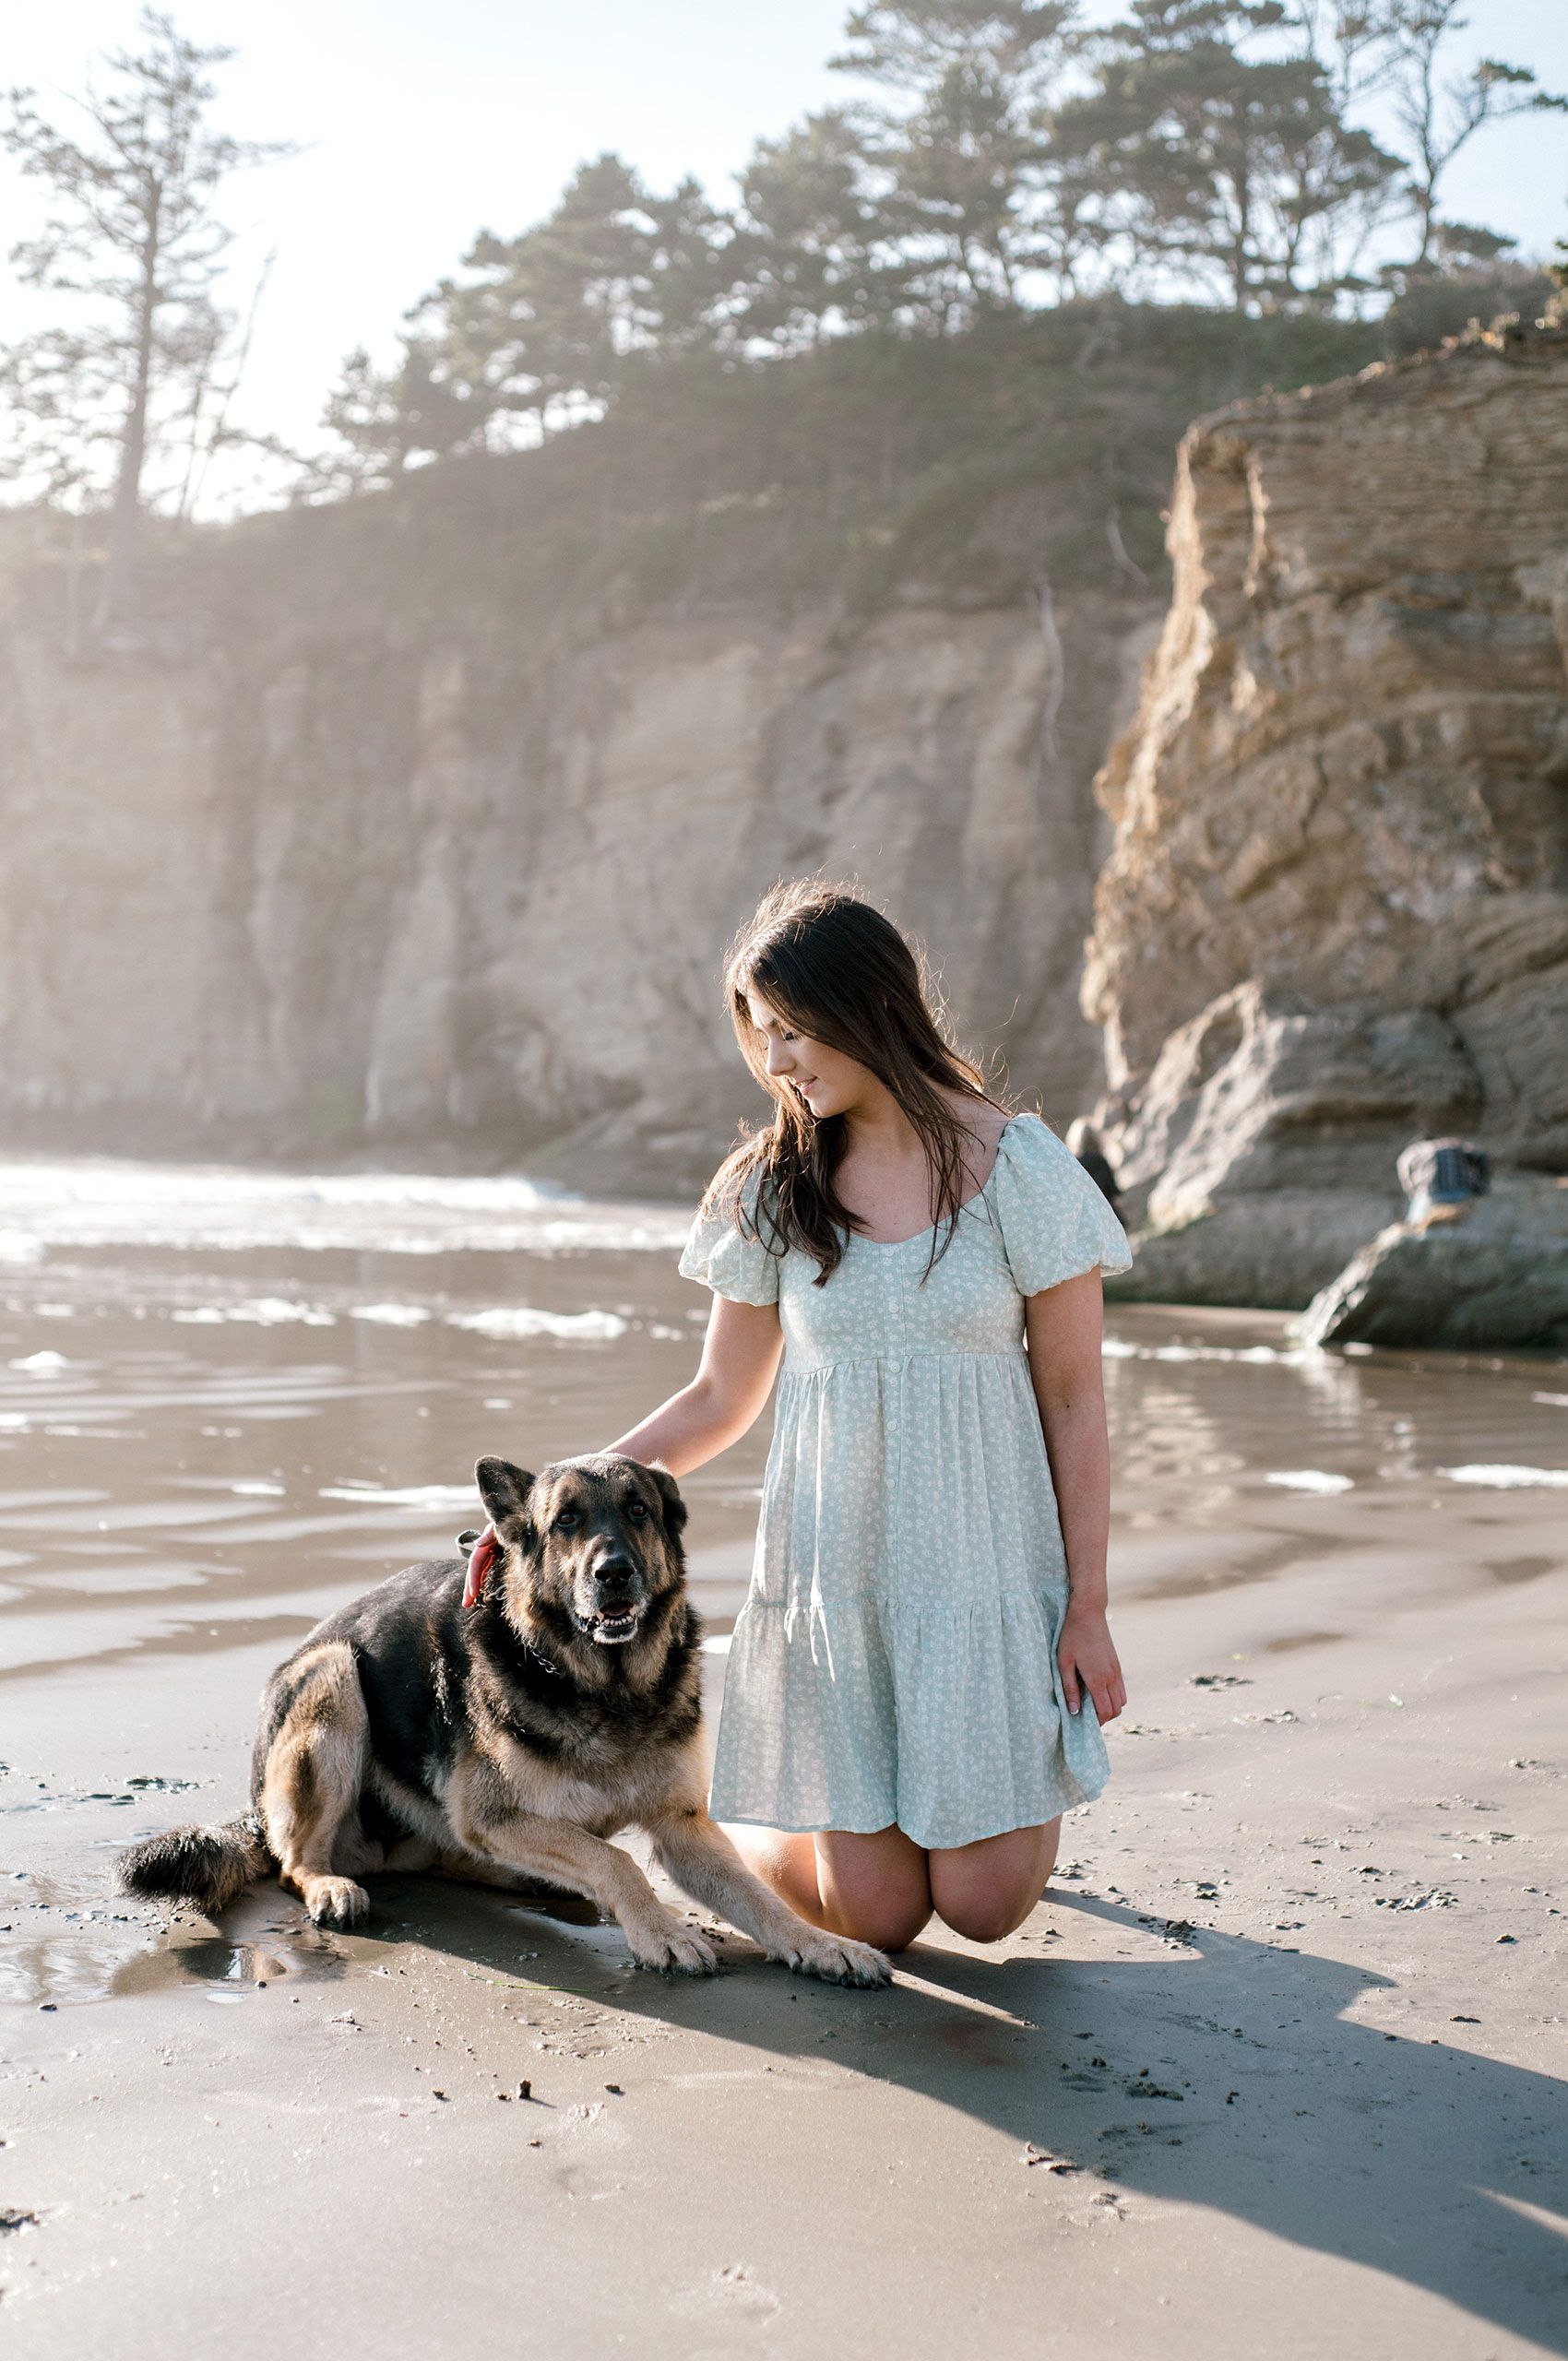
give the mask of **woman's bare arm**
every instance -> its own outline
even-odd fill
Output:
[[[1099,1272],[1090,1272],[1026,1299],[1026,1327],[1032,1382],[1046,1442],[1068,1567],[1070,1599],[1057,1654],[1070,1710],[1078,1711],[1081,1688],[1087,1687],[1101,1723],[1115,1719],[1127,1702],[1118,1656],[1106,1622],[1110,1470],[1101,1358],[1102,1301]]]
[[[692,1381],[634,1429],[605,1447],[646,1463],[658,1459],[678,1477],[705,1464],[742,1437],[753,1425],[768,1400],[782,1352],[782,1335],[777,1305],[742,1305],[715,1293],[697,1371]]]

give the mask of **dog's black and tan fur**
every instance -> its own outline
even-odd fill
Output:
[[[350,1926],[369,1908],[362,1878],[377,1869],[428,1869],[508,1886],[540,1880],[587,1896],[619,1921],[640,1964],[700,1975],[714,1969],[712,1948],[665,1908],[634,1859],[607,1840],[628,1825],[647,1831],[659,1864],[695,1900],[752,1936],[770,1957],[833,1980],[876,1985],[889,1974],[881,1953],[807,1926],[749,1871],[704,1807],[697,1618],[686,1596],[682,1540],[686,1513],[673,1477],[623,1456],[564,1460],[533,1477],[498,1457],[479,1461],[478,1486],[502,1548],[477,1605],[461,1606],[466,1567],[459,1559],[411,1566],[319,1625],[268,1683],[254,1754],[250,1814],[222,1828],[176,1830],[132,1847],[119,1865],[127,1892],[183,1898],[214,1913],[274,1869],[319,1924]]]

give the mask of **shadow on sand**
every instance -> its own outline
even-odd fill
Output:
[[[548,1905],[426,1880],[378,1880],[370,1928],[350,1938],[323,1938],[291,1924],[295,1906],[267,1888],[241,1908],[265,1907],[267,1931],[173,1945],[116,1978],[122,1990],[175,1975],[246,1980],[267,1972],[353,1976],[392,1942],[447,1954],[500,1991],[573,1992],[593,2003],[779,2058],[820,2058],[1011,2136],[1062,2193],[1144,2194],[1223,2212],[1278,2238],[1408,2281],[1497,2326],[1560,2350],[1568,2312],[1568,2084],[1434,2040],[1391,2034],[1349,2013],[1390,1981],[1328,1958],[1202,1929],[1176,1941],[1129,1907],[1053,1887],[1049,1908],[1098,1925],[1092,1941],[1132,1946],[1134,1957],[1061,1958],[1033,1920],[1027,1952],[994,1959],[919,1944],[902,1957],[894,1992],[849,1995],[766,1968],[739,1937],[721,1941],[728,1972],[714,1983],[664,1982],[629,1969],[620,1932],[568,1896]]]

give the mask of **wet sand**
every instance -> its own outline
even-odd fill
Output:
[[[668,1985],[630,1972],[615,1928],[436,1880],[382,1880],[362,1934],[316,1935],[275,1886],[256,1891],[218,1928],[113,1899],[108,1864],[131,1835],[241,1804],[255,1697],[268,1668],[331,1604],[436,1547],[474,1513],[468,1472],[485,1448],[531,1463],[601,1442],[689,1373],[707,1299],[673,1273],[678,1213],[570,1204],[491,1183],[328,1183],[7,1163],[0,1180],[0,2324],[18,2355],[323,2353],[1013,2355],[1385,2353],[1432,2361],[1562,2350],[1568,2329],[1568,2114],[1563,2107],[1568,1496],[1568,1365],[1291,1352],[1276,1319],[1138,1310],[1113,1315],[1107,1365],[1119,1471],[1111,1580],[1133,1703],[1111,1735],[1112,1788],[1066,1824],[1063,1875],[1020,1935],[987,1952],[933,1929],[884,1994],[848,1994],[790,1979],[729,1936],[717,1982]],[[743,1589],[767,1426],[690,1482],[695,1587],[720,1643]]]

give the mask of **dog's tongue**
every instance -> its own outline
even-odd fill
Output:
[[[487,1525],[479,1535],[469,1558],[462,1604],[466,1609],[478,1604],[497,1550],[497,1540],[493,1527]]]

